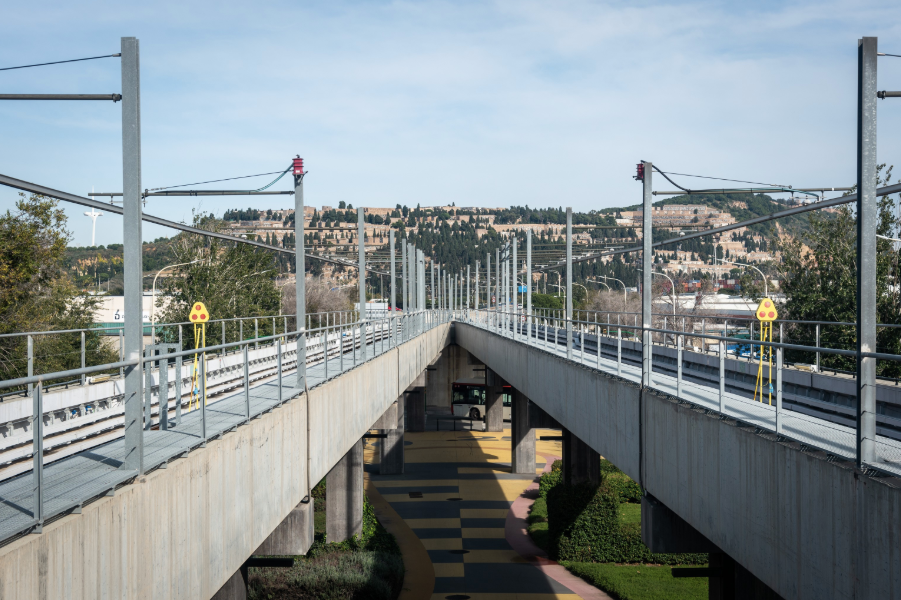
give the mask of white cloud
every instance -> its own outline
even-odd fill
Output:
[[[143,176],[148,187],[274,170],[301,152],[310,167],[306,199],[314,204],[392,205],[396,204],[569,205],[581,210],[637,202],[639,188],[630,178],[636,160],[648,159],[669,170],[804,185],[846,185],[854,179],[856,39],[862,35],[881,35],[884,47],[899,35],[899,9],[893,2],[767,3],[567,2],[350,2],[325,4],[210,2],[159,2],[139,8],[111,3],[54,4],[51,10],[7,9],[7,20],[18,26],[0,41],[0,63],[18,64],[116,51],[119,35],[138,35],[142,45]],[[118,106],[0,105],[0,163],[5,173],[77,193],[121,187],[119,115]],[[5,73],[0,80],[9,91],[118,91],[118,62],[109,60]],[[894,162],[900,148],[895,136],[901,107],[880,103],[880,159]],[[154,200],[147,211],[174,219],[189,218],[192,200]],[[901,89],[901,60],[880,62],[882,87]],[[86,243],[90,222],[76,209],[70,211],[76,244]],[[252,199],[205,200],[203,208],[246,206]],[[98,237],[103,244],[121,240],[112,218]],[[287,206],[290,199],[254,200],[264,206]],[[9,206],[15,194],[0,190],[0,207]],[[145,226],[146,238],[166,234],[160,228]]]

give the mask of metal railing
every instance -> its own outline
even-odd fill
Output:
[[[32,453],[33,501],[32,518],[26,528],[38,532],[49,515],[45,510],[44,455],[45,451],[43,398],[46,380],[78,378],[111,370],[138,367],[143,373],[155,368],[167,371],[174,362],[176,369],[174,385],[176,389],[175,406],[170,408],[168,381],[165,386],[161,376],[157,397],[158,410],[157,419],[153,419],[151,393],[141,394],[144,404],[143,432],[155,429],[165,431],[176,428],[184,422],[186,397],[181,393],[185,377],[181,366],[185,357],[197,360],[198,408],[187,413],[199,412],[200,434],[194,447],[203,447],[209,440],[207,413],[207,399],[207,373],[210,360],[222,356],[231,351],[242,353],[243,424],[257,415],[252,413],[250,393],[252,385],[249,354],[250,347],[271,344],[275,349],[275,367],[268,375],[256,373],[256,382],[274,377],[277,384],[277,400],[275,404],[257,413],[266,412],[314,385],[319,385],[452,319],[451,311],[424,310],[410,313],[388,313],[369,319],[350,321],[351,311],[324,313],[321,326],[213,345],[205,348],[155,353],[136,359],[21,377],[0,382],[0,389],[28,386],[32,400]],[[293,369],[296,375],[290,396],[284,394],[285,379],[290,369],[285,368],[289,344],[305,343],[306,361]],[[322,370],[315,382],[308,382],[307,369],[321,364]],[[18,335],[26,336],[61,332],[30,332]],[[64,507],[55,509],[56,514],[72,509]],[[189,378],[195,368],[191,364],[188,368]],[[141,464],[145,465],[142,446]],[[174,419],[168,414],[174,408]]]
[[[639,353],[643,331],[658,336],[653,346],[671,345],[676,351],[675,377],[654,371],[654,352],[651,352],[647,387],[676,396],[681,401],[691,402],[683,394],[690,385],[696,397],[705,397],[714,400],[703,407],[733,420],[750,405],[764,406],[763,402],[754,402],[726,390],[726,365],[728,344],[752,346],[748,362],[754,358],[756,348],[758,357],[769,354],[776,362],[772,366],[776,379],[772,394],[776,400],[770,415],[764,414],[762,418],[748,417],[749,423],[778,435],[850,460],[857,458],[854,440],[856,429],[852,428],[847,432],[850,443],[841,448],[830,440],[819,444],[809,438],[797,439],[797,431],[788,431],[785,426],[788,412],[793,420],[801,414],[783,409],[783,376],[785,367],[784,352],[789,351],[836,356],[855,357],[859,354],[852,350],[788,343],[781,340],[771,342],[730,336],[727,321],[750,321],[750,318],[678,315],[704,321],[690,331],[670,327],[672,315],[654,314],[655,321],[663,321],[665,325],[643,328],[639,319],[630,318],[631,323],[624,322],[626,316],[633,317],[634,313],[614,313],[587,311],[577,311],[582,318],[566,319],[562,310],[533,309],[532,316],[516,310],[471,309],[462,317],[465,322],[520,342],[563,356],[587,366],[642,382],[641,360],[625,360],[623,354],[623,339],[637,342]],[[705,354],[707,346],[714,344],[718,358],[718,389],[686,381],[684,372],[685,342],[691,338],[702,341]],[[881,435],[881,463],[866,463],[866,468],[896,476],[901,474],[901,444]],[[616,340],[616,360],[606,357],[602,350],[603,337]],[[822,419],[802,415],[805,419],[822,421],[823,428],[835,430],[829,435],[842,436],[844,427]],[[900,355],[869,351],[865,356],[879,360],[900,362]],[[825,322],[796,322],[819,326],[854,324]],[[717,319],[725,322],[718,325],[719,334],[710,322]],[[592,333],[596,336],[593,350],[589,337]],[[672,364],[658,365],[670,371]],[[735,361],[743,358],[736,354]]]

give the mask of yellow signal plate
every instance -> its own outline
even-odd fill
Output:
[[[189,317],[190,321],[194,323],[205,323],[209,321],[210,316],[208,310],[202,302],[194,302]]]
[[[763,298],[758,306],[755,314],[759,321],[764,322],[770,322],[775,321],[778,317],[778,313],[776,309],[775,304],[770,298]]]

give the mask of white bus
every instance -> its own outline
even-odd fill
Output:
[[[486,412],[486,386],[483,378],[462,378],[455,381],[452,385],[452,410],[454,416],[467,417],[474,419],[483,419]],[[503,387],[503,420],[511,420],[512,387],[508,385]]]

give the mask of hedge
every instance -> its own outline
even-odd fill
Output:
[[[623,499],[619,489],[626,489],[632,498],[637,485],[620,472],[608,469],[601,484],[584,483],[573,486],[561,485],[562,475],[546,474],[541,478],[542,492],[547,500],[549,540],[549,554],[556,560],[565,560],[579,562],[593,562],[675,564],[706,564],[708,559],[706,554],[666,554],[652,553],[641,540],[639,525],[620,525],[617,510]]]

